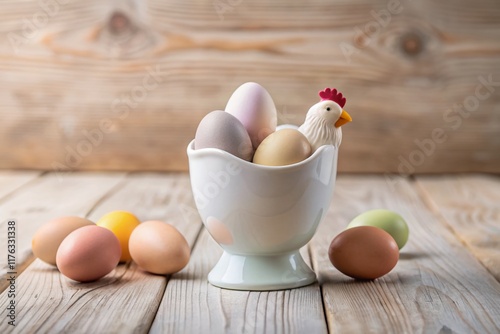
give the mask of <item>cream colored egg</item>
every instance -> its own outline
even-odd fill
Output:
[[[64,216],[51,220],[39,228],[32,239],[32,250],[34,255],[41,260],[52,265],[56,265],[56,253],[62,241],[73,231],[84,226],[95,224],[91,221],[82,217],[70,216]]]
[[[253,163],[270,166],[283,166],[297,163],[306,159],[311,155],[312,150],[309,142],[305,136],[302,133],[295,129],[282,129],[271,134],[260,144],[255,153]]]
[[[173,226],[161,221],[152,220],[144,222],[134,229],[130,237],[129,244],[129,250],[133,260],[137,265],[146,271],[156,274],[171,274],[179,271],[185,267],[189,261],[190,255],[190,248],[184,236]]]

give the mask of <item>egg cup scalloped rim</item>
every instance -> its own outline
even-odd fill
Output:
[[[322,145],[317,149],[307,158],[301,161],[292,164],[280,166],[272,166],[259,164],[249,161],[242,159],[228,152],[218,148],[210,148],[194,149],[194,138],[189,143],[187,147],[187,154],[193,156],[212,153],[217,153],[239,162],[258,169],[279,171],[280,170],[292,170],[300,168],[304,165],[313,160],[325,150],[331,147],[334,149],[339,150],[338,146],[327,144],[329,145]]]

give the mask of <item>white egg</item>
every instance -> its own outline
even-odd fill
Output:
[[[277,122],[277,114],[275,105],[269,93],[259,84],[252,82],[247,82],[236,89],[228,101],[225,111],[233,115],[242,123],[249,134],[254,149],[256,149],[265,138],[276,130]]]

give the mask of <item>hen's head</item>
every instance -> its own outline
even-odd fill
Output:
[[[307,118],[313,117],[314,118],[322,118],[328,124],[334,125],[335,127],[339,127],[353,120],[350,116],[343,108],[346,102],[346,100],[341,93],[334,89],[327,88],[318,94],[321,98],[320,102],[312,106],[307,114]]]

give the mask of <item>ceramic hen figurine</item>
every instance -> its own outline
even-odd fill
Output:
[[[309,141],[314,152],[319,146],[331,144],[339,148],[342,138],[342,131],[340,127],[353,120],[350,116],[343,108],[346,101],[342,94],[335,89],[327,88],[319,93],[321,101],[311,107],[308,112],[304,123],[299,127],[299,131],[305,135]]]

